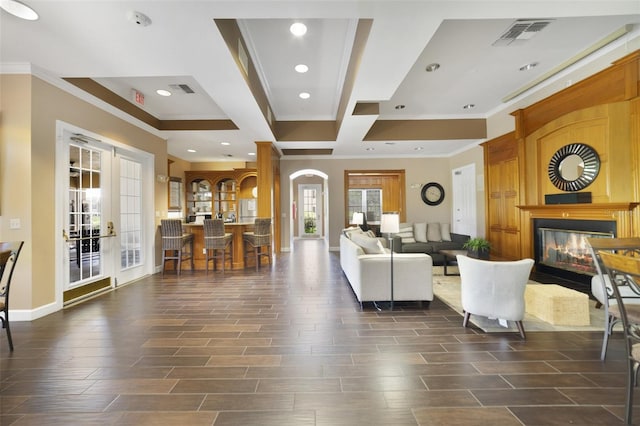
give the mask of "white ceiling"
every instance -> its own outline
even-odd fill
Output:
[[[146,95],[143,109],[160,120],[229,119],[239,130],[197,131],[151,131],[168,140],[168,153],[188,161],[254,161],[255,141],[272,141],[279,148],[333,148],[333,155],[321,158],[351,158],[447,156],[478,144],[486,139],[362,142],[375,120],[487,118],[490,138],[503,130],[492,125],[496,118],[528,105],[609,65],[612,61],[640,48],[640,1],[538,1],[534,0],[462,1],[355,1],[267,0],[133,1],[84,1],[26,0],[41,16],[36,22],[22,21],[2,11],[0,15],[0,71],[19,72],[30,69],[58,85],[73,90],[62,78],[89,77],[129,101],[134,88]],[[343,120],[336,141],[301,141],[285,142],[277,141],[213,19],[236,19],[254,63],[276,120]],[[373,23],[360,60],[343,118],[337,115],[359,19],[371,19]],[[503,103],[503,98],[563,64],[628,23],[632,31],[512,100]],[[518,19],[551,19],[550,24],[530,39],[498,47],[492,44]],[[379,102],[380,116],[351,115],[357,102]],[[153,23],[143,28],[126,18],[133,9],[147,15]],[[309,30],[303,38],[292,37],[287,28],[295,21],[305,22]],[[175,84],[188,84],[196,93],[187,95],[169,88]],[[300,62],[310,66],[306,74],[297,74],[292,68]],[[424,67],[433,62],[440,63],[440,70],[427,74]],[[175,93],[170,97],[160,97],[154,92],[161,87]],[[519,67],[535,61],[539,65],[524,73]],[[297,96],[302,90],[312,95],[305,101]],[[465,104],[475,104],[475,109],[462,109]],[[124,117],[138,125],[136,118]]]

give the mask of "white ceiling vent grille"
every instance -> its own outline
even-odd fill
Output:
[[[529,40],[549,25],[553,21],[548,19],[546,20],[518,20],[499,37],[492,45],[495,46],[506,46],[514,43],[518,44]]]
[[[186,94],[192,94],[196,92],[188,85],[186,84],[172,84],[170,85],[169,85],[172,90],[182,92]]]

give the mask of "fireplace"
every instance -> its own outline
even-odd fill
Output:
[[[534,219],[534,255],[536,275],[535,279],[550,282],[557,279],[557,283],[585,292],[589,292],[591,279],[597,272],[586,241],[587,238],[614,238],[616,234],[616,222],[600,220]]]

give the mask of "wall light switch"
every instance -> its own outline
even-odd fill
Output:
[[[21,227],[21,222],[19,218],[13,218],[11,219],[10,220],[10,229],[20,229]]]

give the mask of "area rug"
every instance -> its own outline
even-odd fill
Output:
[[[595,309],[595,301],[589,299],[590,326],[570,326],[554,325],[527,313],[523,321],[525,331],[599,331],[604,330],[604,309]],[[442,266],[434,266],[433,287],[435,296],[462,315],[463,311],[461,306],[460,289],[460,277],[456,276],[444,275]],[[517,332],[517,328],[514,322],[509,322],[507,327],[502,326],[497,319],[490,319],[483,317],[471,315],[470,322],[479,328],[486,332],[499,332],[512,331]],[[447,273],[457,273],[458,271],[456,266],[447,266]],[[529,282],[533,284],[537,283],[533,281]]]

